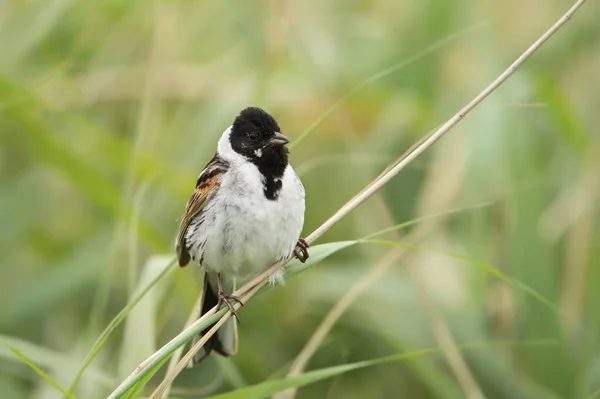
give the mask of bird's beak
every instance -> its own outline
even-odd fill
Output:
[[[274,144],[275,145],[284,145],[290,142],[290,141],[287,137],[282,134],[278,132],[277,131],[271,139],[270,138],[270,143]]]

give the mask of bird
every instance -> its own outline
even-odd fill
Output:
[[[305,192],[302,182],[288,161],[289,151],[286,145],[291,141],[282,132],[277,122],[269,113],[258,107],[249,107],[242,110],[218,140],[216,153],[200,173],[180,223],[175,245],[179,266],[184,267],[193,261],[204,270],[204,278],[200,317],[215,306],[227,306],[234,317],[225,322],[197,353],[192,360],[190,366],[196,366],[213,351],[225,357],[234,355],[238,350],[237,329],[238,316],[233,306],[235,302],[243,303],[232,294],[237,284],[256,276],[276,262],[294,256],[304,263],[309,258],[308,243],[300,237],[304,223],[305,203]],[[269,278],[274,283],[284,281],[280,270]],[[194,339],[194,344],[209,330],[209,326]]]

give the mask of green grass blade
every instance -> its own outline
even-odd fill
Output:
[[[317,245],[310,248],[310,256],[306,262],[302,263],[297,259],[292,259],[286,266],[283,272],[284,274],[284,278],[287,279],[309,268],[325,259],[335,253],[358,243],[360,241],[354,240],[347,241],[341,241]],[[258,293],[264,292],[265,288]]]
[[[145,294],[143,298],[129,313],[124,323],[122,336],[117,375],[126,373],[158,349],[155,341],[158,310],[166,288],[167,284],[162,283],[156,285]],[[164,271],[165,265],[171,261],[171,256],[154,256],[147,259],[139,277],[133,277],[137,282],[130,295],[132,298],[152,283],[159,274]]]
[[[5,23],[0,25],[0,38],[11,38],[8,40],[2,40],[3,55],[0,61],[0,65],[4,68],[14,66],[26,53],[30,51],[40,42],[57,26],[57,22],[64,16],[72,2],[71,0],[58,0],[49,2],[41,2],[25,3],[19,4],[18,8]]]
[[[386,241],[366,240],[361,242],[367,243],[411,249],[413,250],[426,251],[437,253],[448,256],[452,258],[466,262],[507,283],[510,285],[515,287],[528,294],[537,300],[542,304],[555,313],[560,313],[557,305],[527,285],[506,275],[494,268],[489,266],[482,262],[470,258],[463,255],[439,249],[403,243]]]
[[[131,219],[132,213],[126,204],[122,204],[119,188],[109,177],[99,171],[60,140],[55,128],[45,121],[40,115],[45,115],[46,109],[34,95],[0,74],[0,91],[19,99],[3,110],[3,114],[7,119],[10,125],[18,134],[10,130],[5,131],[0,128],[0,138],[5,138],[11,146],[35,157],[38,161],[49,164],[64,174],[69,182],[101,209],[112,216],[118,216],[122,211],[127,221]],[[152,225],[142,218],[138,222],[140,235],[148,245],[157,251],[165,250],[165,240]]]
[[[143,389],[145,385],[158,371],[165,363],[169,360],[170,356],[166,357],[149,372],[146,376],[133,386],[131,390],[127,394],[122,397],[122,399],[135,399],[138,393]]]
[[[205,321],[194,328],[179,335],[156,352],[156,357],[143,369],[126,383],[116,389],[110,396],[112,398],[120,398],[149,373],[160,363],[197,334],[209,326],[213,324],[225,314],[227,309],[223,308]],[[295,261],[290,262],[283,273],[286,278],[290,277],[310,267],[338,251],[353,245],[358,241],[344,241],[319,245],[311,248],[311,256],[305,264]],[[263,293],[273,288],[273,285],[267,285],[258,293]]]
[[[493,268],[484,264],[461,255],[445,251],[412,245],[394,242],[367,240],[361,241],[344,241],[318,245],[311,248],[311,256],[304,265],[296,260],[291,261],[285,269],[284,274],[286,279],[303,271],[338,251],[358,243],[367,243],[400,247],[418,250],[426,250],[440,253],[465,261],[514,286],[515,286],[528,293],[556,312],[557,310],[556,306],[551,302],[526,285],[507,276]],[[225,314],[226,308],[221,310],[193,329],[181,334],[164,346],[158,351],[155,359],[129,381],[116,389],[110,397],[119,398],[140,381],[159,364],[181,346],[198,333],[215,322]],[[271,285],[266,285],[259,293],[263,293],[273,288]]]
[[[61,392],[62,392],[65,397],[69,399],[75,399],[75,397],[66,390],[58,383],[49,376],[43,371],[31,360],[25,355],[16,348],[12,346],[5,342],[5,345],[17,356],[34,371],[42,378],[55,388]]]
[[[20,348],[24,352],[29,354],[29,358],[38,365],[46,370],[61,372],[65,370],[74,370],[80,364],[80,359],[74,359],[66,355],[59,352],[19,338],[12,336],[0,334],[0,340],[7,344],[5,349],[5,346],[0,345],[0,359],[5,359],[11,361],[21,361],[8,347],[9,346]],[[112,375],[108,375],[98,368],[88,368],[89,376],[101,385],[105,387],[110,387],[118,381]]]
[[[575,153],[579,156],[583,156],[588,148],[591,136],[583,121],[578,115],[578,109],[569,101],[566,91],[552,77],[545,73],[535,74],[533,81],[538,97],[544,99],[548,108],[548,115],[557,127],[557,133],[561,135],[565,144]]]
[[[482,203],[460,208],[458,208],[430,215],[428,215],[405,222],[376,232],[358,240],[359,241],[369,240],[373,238],[387,233],[406,228],[425,221],[436,219],[442,217],[473,210],[477,210],[486,207],[490,206],[494,203],[490,202],[482,202]]]
[[[128,314],[139,302],[162,278],[166,276],[169,271],[172,271],[175,264],[175,258],[164,268],[164,270],[160,273],[131,301],[127,305],[122,311],[117,314],[98,338],[84,360],[74,379],[69,387],[68,392],[73,392],[85,370],[100,351],[113,331],[121,324]]]
[[[350,371],[382,364],[406,360],[416,359],[429,355],[442,353],[443,348],[433,348],[415,351],[364,361],[325,368],[304,373],[293,377],[276,380],[267,381],[242,389],[213,396],[207,399],[258,399],[267,397],[287,389],[299,387],[333,377]],[[479,348],[500,344],[501,343],[475,343],[471,344],[460,345],[456,348],[461,351],[472,350]],[[554,341],[533,341],[528,344],[541,345],[556,345]]]

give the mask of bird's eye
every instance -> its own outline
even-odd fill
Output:
[[[257,141],[260,137],[260,133],[255,131],[252,131],[247,133],[247,137],[253,142]]]

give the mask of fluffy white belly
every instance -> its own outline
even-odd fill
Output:
[[[229,169],[222,181],[217,195],[210,199],[202,214],[193,221],[187,230],[186,239],[191,257],[209,272],[222,273],[224,277],[237,280],[248,279],[258,274],[279,260],[291,254],[301,233],[304,219],[304,189],[289,164],[282,178],[282,188],[276,200],[268,200],[263,193],[263,186],[260,174],[254,165],[250,164],[243,168]]]

